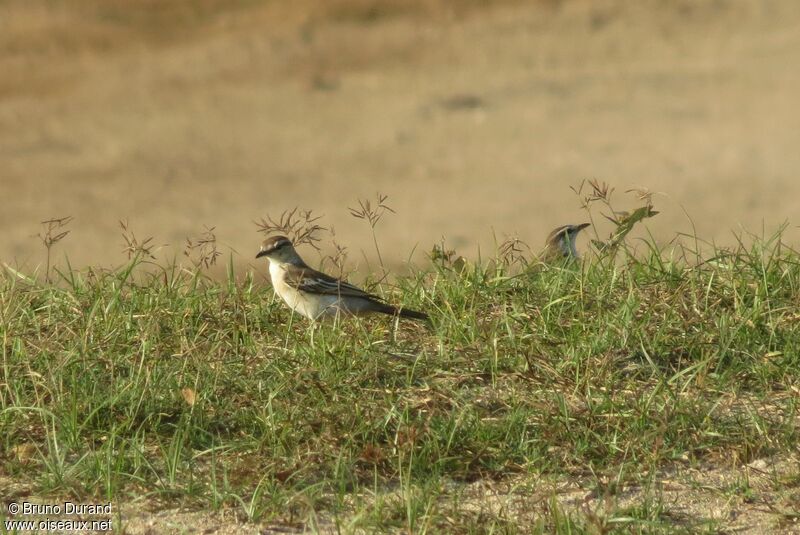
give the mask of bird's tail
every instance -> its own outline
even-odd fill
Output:
[[[405,308],[399,308],[389,305],[384,305],[379,311],[385,314],[399,316],[401,317],[429,322],[430,320],[429,316],[425,313]]]
[[[430,322],[430,318],[428,314],[410,309],[398,309],[397,312],[401,317],[429,322]]]

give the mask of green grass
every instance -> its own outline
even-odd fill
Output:
[[[519,497],[541,493],[549,480],[594,480],[598,494],[611,497],[627,484],[651,487],[657,471],[676,466],[740,465],[761,457],[797,452],[800,373],[800,255],[781,246],[777,237],[688,264],[652,247],[644,257],[585,261],[581,266],[534,266],[511,273],[500,261],[456,269],[443,261],[377,289],[391,301],[431,312],[432,326],[375,318],[324,323],[314,328],[276,301],[270,288],[248,277],[215,281],[196,271],[131,264],[114,271],[65,269],[50,285],[9,270],[0,282],[0,473],[27,484],[34,493],[128,502],[139,497],[200,509],[233,508],[244,521],[301,522],[311,530],[320,522],[334,522],[340,531],[499,533],[673,532],[677,523],[654,490],[637,506],[612,508],[601,516],[566,509],[552,495],[521,510],[467,507],[473,482],[512,487]],[[700,518],[686,532],[715,528]]]

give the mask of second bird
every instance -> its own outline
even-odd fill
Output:
[[[561,259],[578,260],[580,259],[576,246],[576,240],[579,232],[590,225],[588,222],[576,225],[567,225],[558,227],[549,234],[546,241],[546,247],[542,256],[544,260],[548,260],[553,261]]]
[[[291,241],[283,236],[274,236],[264,241],[256,258],[266,257],[269,262],[269,271],[273,287],[277,295],[294,311],[313,320],[334,316],[338,314],[359,315],[369,313],[380,313],[420,320],[429,320],[427,314],[408,309],[398,308],[383,302],[381,298],[348,283],[315,270],[308,266],[297,253]]]

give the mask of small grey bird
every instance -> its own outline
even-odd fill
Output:
[[[430,320],[427,314],[386,304],[380,297],[370,294],[355,286],[310,268],[297,253],[291,241],[283,236],[273,236],[264,241],[256,258],[266,257],[269,262],[269,272],[274,290],[293,311],[313,320],[335,316],[340,313],[351,315],[360,315],[374,312],[420,320]]]
[[[549,234],[546,241],[546,247],[542,256],[545,259],[553,261],[560,259],[573,259],[578,260],[580,256],[576,248],[576,239],[579,232],[590,225],[589,222],[577,225],[567,225],[558,227]]]

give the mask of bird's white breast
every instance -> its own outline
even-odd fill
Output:
[[[317,319],[321,316],[328,315],[335,315],[338,309],[337,304],[339,300],[337,296],[310,294],[299,291],[286,283],[285,278],[286,273],[283,267],[274,262],[270,262],[270,275],[273,287],[277,295],[294,311],[310,319]]]

